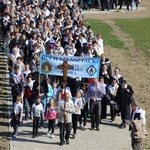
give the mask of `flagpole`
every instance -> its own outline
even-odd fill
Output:
[[[39,71],[38,83],[39,88],[38,93],[39,96],[40,92],[40,73]]]

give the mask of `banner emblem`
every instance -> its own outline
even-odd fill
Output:
[[[96,73],[97,69],[92,65],[90,66],[86,69],[86,71],[90,76],[92,76]]]
[[[52,65],[48,62],[44,62],[42,65],[42,71],[46,73],[47,73],[51,72],[52,68]]]

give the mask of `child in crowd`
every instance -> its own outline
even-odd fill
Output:
[[[87,84],[83,82],[81,85],[79,90],[81,91],[82,95],[82,104],[81,111],[81,115],[79,115],[79,119],[80,127],[81,127],[83,131],[84,130],[88,127],[86,127],[88,114],[88,100],[89,100],[87,96],[87,92],[86,94],[88,85]],[[82,125],[82,121],[83,123],[83,128]]]
[[[37,138],[38,134],[37,135],[38,132],[38,128],[40,117],[41,115],[44,119],[44,115],[43,106],[41,102],[41,98],[39,96],[38,98],[37,96],[36,101],[32,106],[31,117],[33,121],[33,137],[34,139],[36,135]]]
[[[16,99],[16,101],[13,106],[12,118],[11,122],[11,126],[12,126],[14,130],[13,135],[13,137],[16,137],[18,134],[18,129],[20,122],[22,122],[23,107],[22,100],[21,96],[17,96]]]
[[[57,82],[53,82],[52,89],[53,87],[53,95],[52,96],[56,102],[56,100],[57,89],[58,83]]]
[[[55,121],[57,117],[57,111],[54,109],[56,109],[56,105],[54,100],[52,97],[49,101],[49,102],[47,106],[46,116],[45,120],[48,120],[48,130],[47,135],[50,135],[51,138],[54,138],[54,131],[55,125]],[[51,130],[51,134],[50,132]]]
[[[47,95],[46,99],[47,97],[47,102],[48,104],[48,100],[52,97],[53,93],[53,89],[51,85],[51,82],[49,78],[47,78],[46,83],[47,81],[48,90]]]
[[[76,95],[77,96],[72,99],[74,104],[75,110],[75,111],[72,115],[72,119],[73,133],[73,139],[75,139],[77,128],[77,124],[79,120],[79,115],[81,115],[81,109],[83,104],[82,101],[82,96],[81,91],[77,91]]]

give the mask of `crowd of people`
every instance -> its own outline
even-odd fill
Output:
[[[81,8],[78,5],[78,1],[64,0],[30,0],[26,1],[20,0],[1,0],[2,12],[1,10],[3,28],[5,39],[5,49],[9,52],[8,61],[8,68],[10,72],[10,84],[12,91],[13,112],[12,114],[13,118],[11,122],[14,129],[13,137],[17,137],[19,124],[23,119],[27,120],[31,118],[33,121],[33,139],[38,135],[38,127],[42,128],[45,120],[48,120],[48,135],[52,138],[54,138],[54,132],[56,121],[57,119],[60,130],[60,146],[65,143],[69,144],[71,129],[73,129],[73,138],[76,137],[78,122],[82,130],[87,129],[87,117],[90,116],[91,122],[91,126],[90,130],[94,130],[99,131],[101,120],[106,118],[107,105],[110,105],[111,122],[115,120],[116,115],[121,115],[122,122],[120,126],[122,128],[126,128],[126,120],[130,120],[130,105],[133,101],[133,94],[134,92],[131,86],[127,84],[127,82],[120,73],[120,70],[117,66],[112,74],[111,64],[110,59],[106,57],[102,37],[100,33],[94,34],[90,25],[87,26],[84,22],[84,17],[82,11],[83,7],[80,3]],[[95,79],[78,77],[69,77],[65,81],[61,76],[45,75],[39,74],[40,54],[47,54],[59,56],[86,57],[101,57],[101,63],[99,77]],[[23,108],[25,111],[25,115],[23,118]],[[142,124],[145,125],[145,120]]]
[[[94,8],[98,8],[102,10],[100,11],[104,11],[106,10],[108,11],[113,9],[118,10],[116,9],[121,10],[123,5],[125,5],[127,9],[125,9],[129,11],[129,9],[132,10],[138,9],[139,4],[141,4],[141,0],[80,0],[79,2],[80,8],[82,8],[84,10],[92,10]]]

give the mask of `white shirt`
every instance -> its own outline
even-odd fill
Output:
[[[32,82],[27,83],[27,87],[28,85],[30,89],[31,89],[32,91],[35,80],[30,81]]]
[[[82,98],[77,99],[75,96],[73,99],[75,110],[74,114],[79,114],[80,116],[81,112],[81,108],[83,108]]]
[[[117,77],[115,74],[111,76],[116,79],[118,82],[119,84],[119,80],[117,80],[121,77],[123,77],[119,74]]]
[[[146,113],[143,109],[139,108],[138,108],[134,111],[133,112],[131,120],[132,122],[134,119],[134,117],[136,113],[140,113],[140,120],[142,121],[142,125],[146,125],[146,121],[145,114]],[[136,118],[135,117],[135,119],[136,119]]]
[[[20,102],[15,102],[14,105],[14,111],[15,115],[20,115],[18,114],[22,113],[23,109],[23,104]]]
[[[35,117],[41,117],[41,112],[42,114],[43,115],[43,107],[42,103],[38,104],[39,105],[36,105],[36,101],[32,106],[31,116],[32,118]],[[44,117],[45,116],[43,116],[43,117]]]
[[[112,86],[112,84],[108,86],[108,91],[113,95],[115,95],[115,92],[118,92],[116,90],[118,89],[119,85],[117,84],[114,86]]]
[[[99,51],[100,53],[104,53],[104,51],[103,40],[101,39],[98,40],[97,38],[96,41],[99,47]]]

